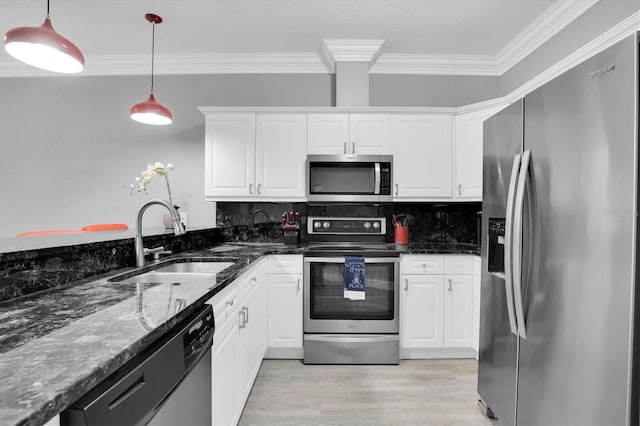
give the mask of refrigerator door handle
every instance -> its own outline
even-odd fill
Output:
[[[515,205],[512,247],[513,257],[513,284],[516,314],[519,336],[526,340],[526,326],[524,318],[524,312],[522,290],[522,241],[524,201],[528,183],[531,154],[530,150],[523,152],[522,164],[520,170],[520,175],[518,181],[518,188],[516,192],[516,198]]]
[[[521,158],[520,154],[516,154],[514,157],[509,186],[507,200],[505,224],[504,264],[505,270],[505,286],[508,318],[511,331],[513,335],[518,335],[518,330],[514,307],[512,259],[513,252],[512,247],[515,192],[517,187],[519,172],[520,170]]]

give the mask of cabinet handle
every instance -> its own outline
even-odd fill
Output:
[[[458,195],[461,196],[462,196],[462,192],[461,189],[462,185],[460,183],[458,186]]]
[[[396,197],[398,195],[398,191],[399,189],[398,184],[395,184],[395,193]]]
[[[250,183],[249,186],[249,193],[252,194],[253,194],[253,184]]]
[[[256,282],[257,281],[257,277],[255,276],[254,275],[251,279],[251,281]]]
[[[233,306],[234,302],[234,300],[232,299],[227,301],[226,300],[226,305],[231,306]]]
[[[355,142],[352,142],[352,154],[355,154]]]
[[[239,311],[239,315],[243,318],[240,319],[239,329],[241,329],[245,328],[246,324],[246,322],[244,308]]]
[[[404,290],[407,291],[408,289],[408,283],[409,285],[408,280],[408,279],[405,278],[405,286]]]
[[[448,281],[448,291],[452,291],[452,280],[450,279],[446,280]]]
[[[299,277],[297,280],[297,288],[299,292],[301,289],[301,280]]]
[[[344,154],[347,154],[347,143],[345,140],[344,145]]]
[[[259,194],[260,196],[261,192],[261,184],[258,184],[257,187],[257,194]]]

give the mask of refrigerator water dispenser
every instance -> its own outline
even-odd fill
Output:
[[[489,218],[488,223],[488,272],[495,273],[504,274],[504,250],[505,228],[505,218]]]

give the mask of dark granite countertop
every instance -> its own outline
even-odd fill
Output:
[[[234,265],[218,273],[214,282],[209,279],[198,279],[175,286],[168,284],[144,284],[141,292],[144,303],[144,315],[141,321],[136,284],[108,281],[112,276],[133,275],[140,269],[130,268],[75,283],[63,287],[0,303],[0,425],[43,424],[118,369],[182,320],[191,315],[210,298],[231,282],[254,261],[266,254],[302,254],[303,248],[274,244],[226,245],[191,253],[184,253],[164,259],[160,263],[170,263],[186,259],[200,261],[233,261]],[[179,312],[166,308],[172,299],[182,299],[187,302]],[[158,266],[154,264],[144,267],[145,272]]]
[[[72,283],[64,287],[46,291],[0,303],[0,425],[42,424],[59,413],[184,319],[200,308],[202,304],[229,284],[256,260],[267,254],[304,254],[304,246],[286,246],[281,243],[228,243],[211,249],[181,254],[164,259],[159,263],[171,263],[182,260],[207,261],[231,261],[235,264],[216,275],[215,283],[208,279],[198,279],[175,286],[168,284],[144,284],[141,294],[144,301],[144,321],[140,320],[138,289],[134,283],[107,281],[116,276],[140,273],[140,268],[128,268],[98,277]],[[407,246],[396,246],[400,253],[413,254],[480,254],[477,246],[469,244],[425,243],[413,243]],[[183,309],[177,312],[167,309],[168,303],[178,298],[186,301]],[[145,266],[144,271],[154,269],[158,264]]]
[[[476,244],[456,243],[447,243],[425,242],[413,242],[406,246],[400,246],[396,245],[396,249],[402,254],[451,254],[474,255],[480,255],[480,249]]]

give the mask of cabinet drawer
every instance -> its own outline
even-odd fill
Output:
[[[217,329],[222,326],[238,307],[240,303],[240,293],[237,279],[221,291],[206,302],[212,306],[214,313],[214,317],[216,328]]]
[[[268,274],[299,274],[303,272],[303,263],[301,255],[271,255],[268,259]]]
[[[460,274],[471,275],[473,272],[473,257],[466,255],[453,255],[449,256],[445,256],[445,274]]]
[[[437,275],[441,275],[445,273],[445,257],[437,255],[410,255],[410,256],[401,256],[401,274],[418,274]]]
[[[266,274],[267,267],[264,259],[261,259],[253,265],[250,269],[239,276],[236,281],[238,281],[241,293],[241,301],[251,292],[262,279]]]

